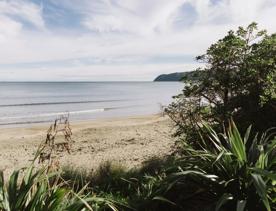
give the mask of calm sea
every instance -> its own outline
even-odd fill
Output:
[[[168,105],[172,100],[172,96],[178,94],[183,87],[183,84],[178,82],[0,82],[0,126],[14,126],[47,122],[52,121],[59,116],[66,113],[70,112],[70,120],[83,120],[141,115],[154,114],[160,112],[160,105]]]

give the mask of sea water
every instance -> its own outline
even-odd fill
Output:
[[[70,120],[92,120],[106,118],[134,116],[153,114],[159,113],[162,106],[166,106],[172,102],[172,96],[179,94],[183,87],[183,83],[177,82],[0,82],[0,126],[14,126],[47,122],[51,122],[59,116],[66,114],[70,114]]]

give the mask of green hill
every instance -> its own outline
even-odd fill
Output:
[[[184,80],[182,81],[189,80],[195,80],[199,77],[198,76],[195,71],[191,71],[189,72],[179,72],[167,74],[164,74],[160,75],[153,80],[156,81],[180,81]]]

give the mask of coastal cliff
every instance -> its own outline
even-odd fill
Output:
[[[181,81],[190,80],[194,80],[198,77],[195,71],[190,71],[188,72],[177,72],[168,74],[164,74],[160,75],[154,79],[155,82],[166,81]]]

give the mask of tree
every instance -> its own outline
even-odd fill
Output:
[[[240,26],[236,32],[230,30],[226,36],[210,46],[205,54],[197,57],[197,60],[206,64],[205,67],[197,70],[196,74],[200,75],[197,80],[186,83],[182,94],[176,96],[176,101],[168,107],[167,112],[171,118],[175,121],[178,127],[178,134],[180,134],[184,127],[191,124],[196,125],[195,120],[198,122],[199,119],[207,121],[212,124],[222,131],[228,126],[229,119],[233,118],[243,132],[251,123],[256,131],[263,131],[272,126],[276,126],[276,34],[269,35],[265,30],[258,31],[256,22],[244,28]],[[188,112],[190,118],[178,118]],[[186,104],[193,101],[192,105],[185,107],[179,105]]]

